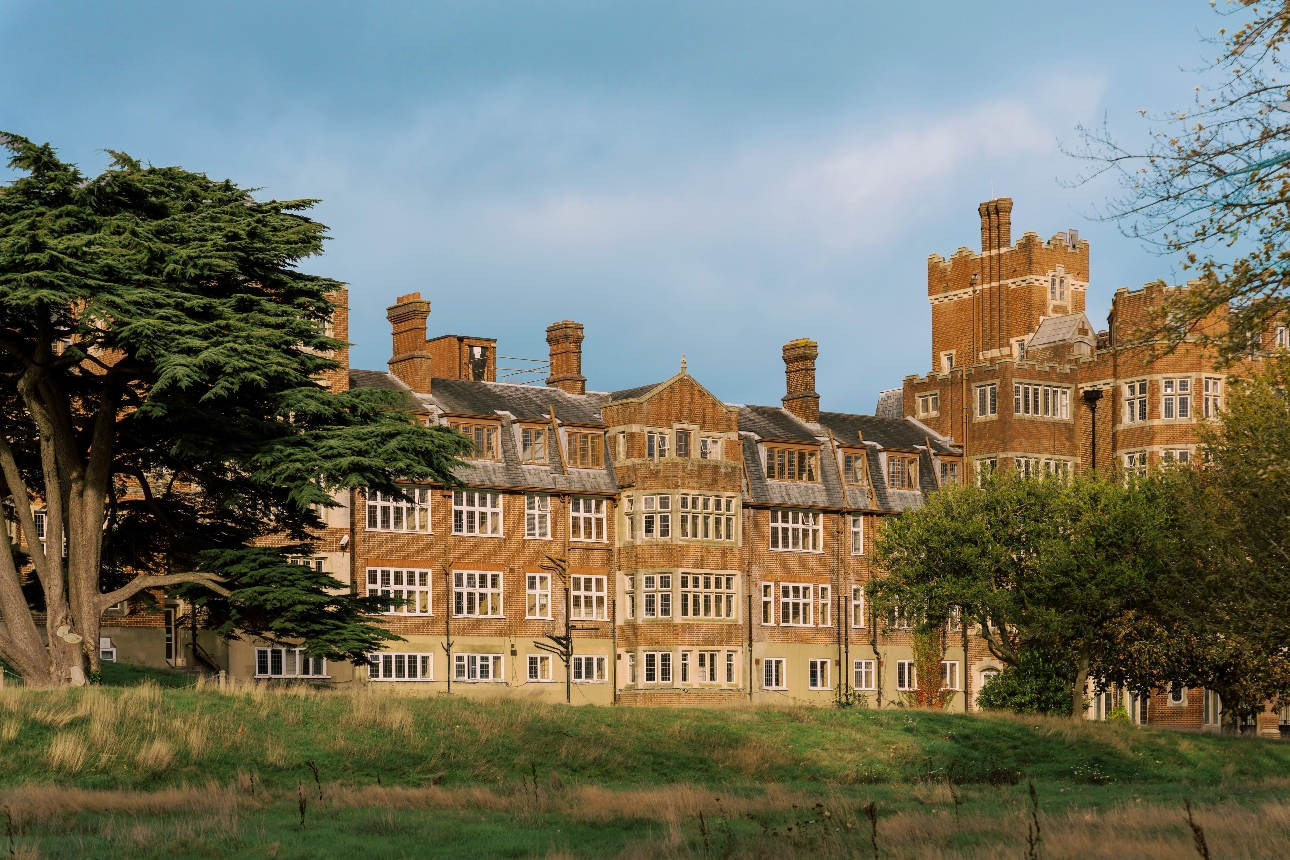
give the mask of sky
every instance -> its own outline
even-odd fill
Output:
[[[318,198],[313,215],[331,229],[326,252],[301,267],[349,283],[353,367],[383,369],[391,351],[386,309],[398,295],[418,291],[433,304],[428,333],[496,337],[502,356],[546,358],[545,326],[567,318],[585,324],[584,371],[590,389],[608,391],[659,381],[677,372],[684,353],[691,374],[725,402],[775,404],[785,393],[781,345],[804,336],[820,343],[817,386],[825,410],[871,413],[879,392],[931,367],[926,257],[980,244],[977,204],[996,195],[1014,198],[1013,237],[1077,228],[1093,249],[1088,315],[1101,328],[1115,289],[1182,277],[1175,260],[1157,256],[1095,215],[1117,188],[1103,180],[1079,185],[1078,126],[1106,123],[1120,141],[1141,148],[1151,125],[1137,113],[1188,106],[1209,35],[1226,24],[1204,0],[1059,3],[935,0],[919,3],[524,0],[453,2],[76,2],[0,0],[0,129],[52,144],[89,174],[103,169],[106,148],[260,189],[259,198]]]

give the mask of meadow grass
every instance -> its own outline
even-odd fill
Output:
[[[1189,799],[1217,857],[1290,856],[1290,744],[1045,718],[898,710],[767,708],[723,710],[562,707],[521,699],[418,698],[294,687],[168,689],[147,684],[62,691],[5,690],[0,696],[0,813],[12,857],[577,857],[873,857],[867,804],[876,810],[880,857],[1026,857],[1030,782],[1039,796],[1043,857],[1199,857],[1181,802]]]

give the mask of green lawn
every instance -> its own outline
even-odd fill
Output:
[[[1052,841],[1064,826],[1082,834],[1094,816],[1119,835],[1094,842],[1080,857],[1099,856],[1141,829],[1137,838],[1189,845],[1180,804],[1186,797],[1214,819],[1211,831],[1233,840],[1249,815],[1276,823],[1248,831],[1290,849],[1290,807],[1281,805],[1290,782],[1290,744],[1061,720],[895,710],[567,708],[513,700],[484,702],[442,697],[423,699],[296,689],[223,694],[203,689],[168,689],[144,685],[55,692],[6,690],[0,697],[0,804],[18,811],[17,847],[41,857],[263,856],[332,857],[391,857],[716,856],[872,856],[865,804],[875,802],[886,856],[926,856],[922,833],[948,856],[984,856],[1023,835],[1029,784],[1034,782]],[[1114,819],[1149,811],[1161,820]],[[306,802],[306,827],[298,824],[301,793]],[[1066,856],[1051,842],[1045,857]],[[1150,856],[1173,856],[1166,845]],[[1274,856],[1225,852],[1214,856]]]

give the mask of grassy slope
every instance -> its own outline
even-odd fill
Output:
[[[236,782],[239,772],[254,773],[268,788],[293,788],[314,761],[324,781],[411,786],[515,783],[534,767],[545,774],[556,770],[565,781],[623,787],[685,782],[713,785],[780,783],[846,785],[913,782],[954,768],[956,783],[996,781],[1011,775],[1046,783],[1216,786],[1290,774],[1290,745],[1135,728],[1123,725],[898,711],[787,709],[736,710],[571,708],[518,701],[483,702],[444,698],[408,699],[329,693],[245,693],[234,695],[145,687],[58,692],[5,691],[0,698],[0,787],[35,781],[95,788],[154,788],[185,783]]]

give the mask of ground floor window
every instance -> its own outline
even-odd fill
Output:
[[[459,681],[476,682],[499,682],[504,680],[502,665],[502,655],[496,654],[459,654],[454,655],[454,679]]]
[[[781,658],[770,658],[763,661],[764,674],[763,683],[763,689],[786,689],[785,660]]]
[[[551,669],[551,657],[548,655],[528,655],[528,680],[532,682],[547,682],[552,680]]]
[[[830,689],[829,672],[830,660],[826,659],[811,659],[809,662],[809,688],[814,689]]]
[[[256,648],[256,677],[279,678],[314,677],[327,677],[327,660],[321,657],[306,657],[301,648]]]
[[[1221,707],[1220,699],[1218,695],[1215,691],[1209,690],[1204,690],[1204,725],[1216,725],[1220,723]]]
[[[426,653],[376,653],[369,655],[369,679],[375,681],[426,681],[433,680],[433,655]]]
[[[901,691],[912,691],[917,689],[917,683],[915,663],[912,661],[897,661],[896,665],[897,671],[897,689]]]
[[[599,683],[607,681],[607,658],[603,656],[593,656],[573,656],[572,661],[572,680],[576,682],[591,683]]]
[[[657,683],[670,684],[672,680],[672,652],[645,652],[644,657],[644,683],[648,684]]]
[[[871,660],[855,660],[853,667],[854,676],[853,679],[853,688],[859,690],[870,690],[875,689],[874,680],[874,667],[875,661]]]
[[[941,687],[942,690],[958,690],[959,664],[957,661],[942,661],[940,665]]]
[[[117,662],[117,650],[113,645],[110,637],[100,637],[99,643],[100,657],[100,662]]]

